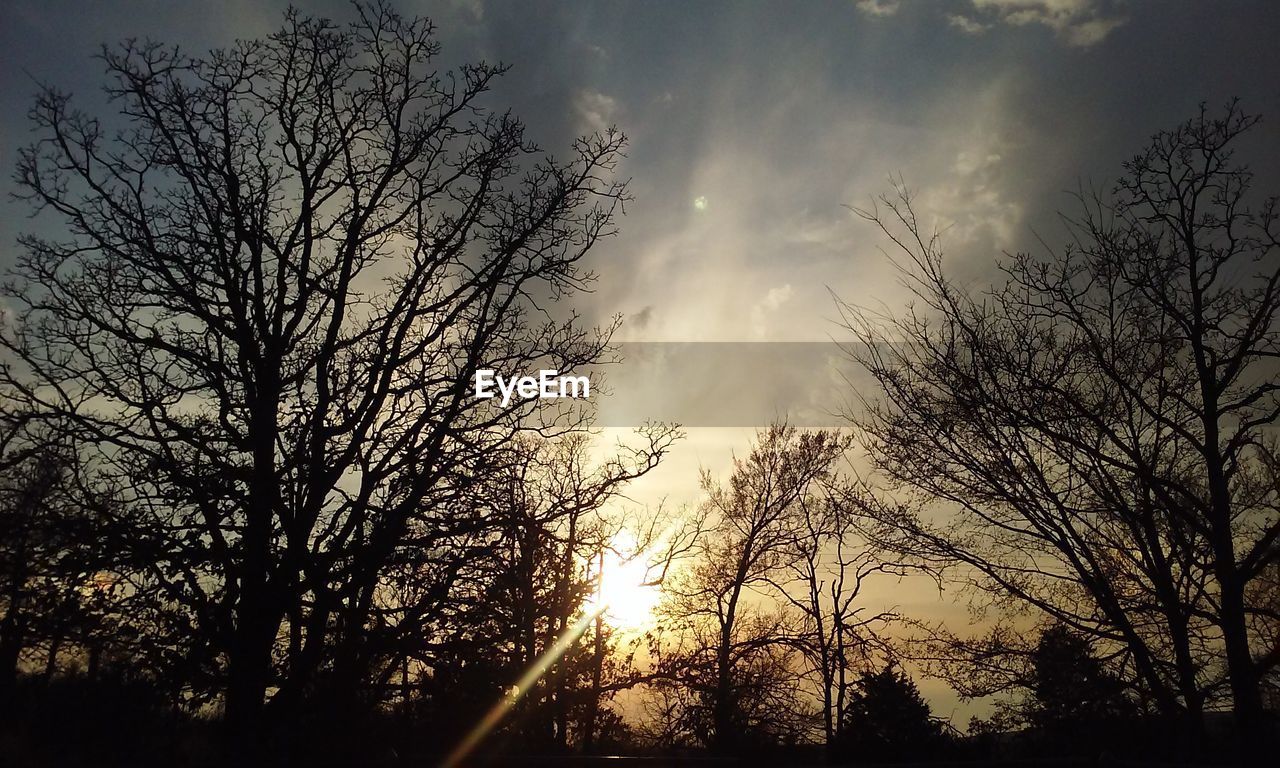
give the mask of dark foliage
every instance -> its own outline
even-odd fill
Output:
[[[178,713],[160,693],[155,681],[121,668],[103,669],[97,677],[74,675],[47,681],[36,678],[22,678],[15,689],[15,706],[0,722],[0,753],[6,766],[13,768],[41,768],[69,766],[102,766],[106,768],[143,768],[173,765],[194,768],[217,765],[214,722]]]
[[[844,763],[913,762],[938,757],[948,744],[948,738],[941,724],[933,718],[929,707],[908,675],[894,664],[879,671],[865,673],[857,679],[832,749],[832,758]]]
[[[1054,627],[1044,631],[1032,656],[1033,672],[1030,701],[1027,707],[1026,719],[1032,726],[1065,734],[1082,731],[1110,720],[1135,717],[1138,709],[1124,696],[1124,685],[1107,671],[1091,651],[1087,641],[1062,627]]]

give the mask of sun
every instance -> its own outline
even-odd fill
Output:
[[[601,610],[607,621],[618,629],[637,629],[645,627],[653,621],[653,612],[658,603],[660,596],[658,586],[649,583],[649,566],[642,553],[638,553],[634,536],[624,529],[615,536],[608,550],[603,554],[598,591],[587,606],[590,611]]]

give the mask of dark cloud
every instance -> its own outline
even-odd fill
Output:
[[[1187,118],[1201,101],[1241,96],[1247,108],[1269,116],[1250,146],[1263,186],[1274,187],[1280,99],[1276,86],[1278,14],[1268,2],[1176,3],[1111,0],[975,0],[943,6],[907,0],[847,0],[832,3],[516,2],[400,2],[402,10],[436,19],[449,64],[476,58],[509,62],[514,68],[493,93],[493,105],[513,107],[542,146],[562,152],[576,134],[616,124],[632,139],[623,171],[636,197],[617,237],[592,256],[602,279],[583,307],[600,318],[634,305],[651,308],[648,321],[630,326],[658,338],[825,338],[832,312],[827,287],[849,298],[894,299],[899,289],[872,232],[844,209],[886,189],[888,176],[899,174],[917,193],[923,212],[944,226],[957,271],[980,278],[1001,250],[1029,247],[1038,231],[1052,242],[1060,237],[1055,211],[1071,202],[1065,193],[1082,181],[1106,184],[1151,132]],[[0,152],[9,167],[27,132],[24,116],[37,79],[59,85],[93,106],[101,67],[90,58],[98,44],[132,36],[157,38],[198,51],[267,32],[279,21],[284,2],[178,5],[160,2],[96,4],[15,0],[1,10],[0,39],[8,61],[0,76]],[[8,261],[25,209],[9,203],[0,224],[0,261]],[[337,1],[301,4],[305,11],[345,18],[349,6]],[[770,310],[785,293],[785,310]]]
[[[647,328],[652,318],[653,313],[653,309],[652,305],[646,305],[638,312],[628,318],[628,324],[637,331],[642,331]]]

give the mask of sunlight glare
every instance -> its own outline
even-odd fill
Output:
[[[589,611],[602,610],[607,622],[620,629],[638,629],[651,623],[660,595],[657,586],[649,583],[649,565],[644,556],[636,552],[636,542],[634,536],[624,529],[615,536],[609,549],[604,555],[597,595],[586,605]]]

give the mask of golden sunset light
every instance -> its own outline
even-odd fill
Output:
[[[601,612],[608,622],[619,629],[630,630],[642,629],[650,625],[654,619],[653,612],[661,598],[660,586],[650,583],[650,565],[645,560],[645,553],[635,551],[637,543],[631,532],[623,529],[613,540],[604,554],[597,593],[587,605],[588,613]]]
[[[0,6],[0,765],[6,768],[698,768],[1260,768],[1280,754],[1280,7],[1276,0],[205,0],[5,0]]]

